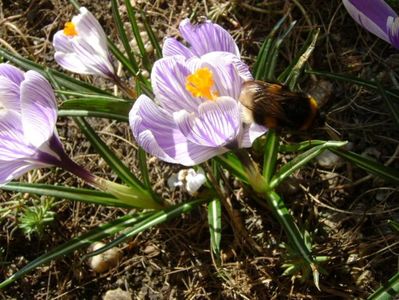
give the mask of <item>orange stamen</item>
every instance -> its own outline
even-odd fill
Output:
[[[64,34],[71,37],[75,36],[79,33],[76,30],[76,28],[73,22],[66,22],[64,28]]]
[[[194,97],[201,97],[205,98],[209,100],[215,100],[219,96],[217,92],[212,91],[213,86],[214,84],[213,75],[212,71],[207,68],[200,68],[191,75],[187,76],[186,81],[186,90],[190,92]]]

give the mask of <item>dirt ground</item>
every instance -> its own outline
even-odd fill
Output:
[[[122,246],[123,255],[119,265],[106,273],[95,274],[81,257],[88,251],[84,249],[40,268],[0,292],[0,299],[101,299],[108,290],[119,288],[130,293],[133,299],[364,299],[397,272],[399,245],[398,234],[387,225],[387,220],[398,220],[398,188],[344,162],[338,162],[328,167],[312,162],[295,174],[295,189],[283,197],[300,227],[314,233],[314,253],[331,258],[322,266],[327,272],[320,277],[321,292],[317,290],[310,279],[304,281],[282,275],[281,265],[285,262],[284,250],[279,246],[286,238],[280,226],[270,213],[251,199],[251,195],[231,178],[235,207],[239,212],[248,233],[264,251],[260,252],[235,239],[227,215],[223,215],[222,248],[227,257],[220,268],[216,268],[211,257],[206,207],[201,207],[179,218],[147,231]],[[283,46],[277,69],[283,70],[299,50],[311,29],[319,27],[321,31],[317,45],[309,64],[312,69],[349,75],[369,80],[377,80],[384,86],[398,89],[399,54],[393,47],[363,30],[348,16],[340,1],[301,0],[271,1],[148,1],[132,0],[133,4],[145,11],[160,41],[167,35],[176,35],[179,21],[193,13],[208,16],[231,32],[238,44],[243,58],[249,65],[253,64],[261,44],[273,26],[284,14],[288,14],[287,23],[297,19],[297,25]],[[327,121],[339,134],[342,140],[349,140],[353,151],[394,167],[398,168],[399,140],[398,129],[379,95],[352,84],[306,75],[301,81],[301,88],[308,92],[323,80],[330,85],[323,110],[327,113]],[[55,219],[45,229],[42,235],[27,237],[18,227],[20,211],[38,197],[0,192],[0,247],[0,261],[7,261],[0,269],[0,280],[4,279],[44,252],[99,225],[126,214],[126,210],[118,208],[113,209],[75,202],[59,201],[53,208]],[[0,46],[47,65],[57,67],[53,60],[52,37],[76,11],[66,0],[46,0],[20,1],[2,0],[0,4]],[[78,162],[99,175],[114,176],[70,118],[59,118],[58,130],[67,151]],[[138,171],[136,149],[127,124],[90,118],[90,123],[133,171]],[[178,167],[151,160],[151,178],[159,193],[175,204],[190,198],[181,191],[170,192],[165,181]],[[110,2],[106,0],[92,1],[79,1],[95,14],[111,38],[119,44],[112,18]],[[84,185],[61,170],[44,170],[33,171],[24,181],[73,185]],[[288,134],[282,137],[287,142],[315,139],[330,139],[324,131],[316,131],[306,135]],[[21,203],[10,208],[1,202],[19,199]],[[281,163],[291,159],[293,155],[280,155]],[[106,87],[103,81],[87,77],[98,85]],[[131,143],[121,142],[120,137],[126,137]]]

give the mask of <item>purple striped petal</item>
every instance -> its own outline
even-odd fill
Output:
[[[57,116],[57,106],[54,93],[48,81],[40,74],[34,71],[28,71],[25,75],[25,79],[21,85],[21,118],[25,137],[27,141],[35,147],[39,147],[51,137],[54,133]]]
[[[191,47],[191,51],[198,56],[201,56],[209,52],[215,51],[219,51],[228,52],[232,53],[239,57],[240,55],[238,48],[231,35],[224,29],[220,26],[209,21],[204,22],[196,25],[191,24],[189,19],[184,19],[180,24],[179,28],[180,32],[185,40],[189,43]]]
[[[9,182],[13,179],[18,177],[33,169],[38,168],[43,166],[34,164],[24,161],[6,161],[0,160],[0,186],[4,185]]]
[[[163,47],[162,51],[163,57],[178,55],[184,56],[185,58],[189,58],[194,56],[193,52],[181,43],[174,38],[166,38]]]
[[[197,164],[206,160],[222,152],[220,150],[199,145],[196,145],[188,141],[186,137],[179,131],[169,113],[159,107],[150,99],[146,96],[142,95],[136,101],[129,115],[130,125],[134,136],[138,144],[147,152],[167,162],[174,163],[178,163],[189,166]]]
[[[179,111],[174,114],[174,118],[177,125],[181,132],[187,139],[195,144],[213,147],[222,147],[235,141],[240,132],[241,124],[239,108],[237,101],[234,99],[226,97],[221,97],[214,101],[208,101],[200,105],[198,111],[198,115],[184,111]]]
[[[76,26],[77,31],[79,36],[83,36],[86,42],[96,48],[96,50],[103,54],[105,57],[108,52],[107,49],[107,37],[103,29],[93,14],[84,7],[79,8],[80,14],[72,18],[72,24],[73,22]]]
[[[35,148],[27,144],[24,134],[22,130],[21,115],[15,111],[9,110],[0,113],[0,160],[9,160],[9,161],[26,157],[31,157],[35,152]]]
[[[55,53],[54,57],[56,61],[60,66],[69,71],[81,74],[87,75],[92,73],[81,60],[79,56],[74,52],[73,47],[71,43],[71,39],[66,36],[62,31],[58,31],[54,36],[53,41],[53,45],[57,52]]]
[[[187,66],[190,70],[191,73],[194,73],[197,69],[207,67],[212,71],[214,79],[215,85],[215,90],[218,92],[219,96],[228,96],[233,98],[238,99],[241,89],[242,84],[242,80],[235,65],[232,62],[231,57],[235,56],[220,52],[211,52],[201,57],[201,59],[192,59],[187,62]]]
[[[3,76],[11,81],[17,86],[21,85],[20,84],[24,79],[24,74],[22,71],[15,67],[6,63],[2,63],[1,65],[0,63],[0,76]]]
[[[355,21],[361,25],[366,29],[380,38],[388,42],[391,42],[388,36],[387,27],[387,21],[390,16],[396,19],[397,14],[393,11],[391,7],[382,0],[343,0],[343,3],[348,12]]]
[[[156,61],[153,67],[151,75],[151,81],[156,99],[159,100],[163,108],[171,113],[183,109],[190,111],[196,111],[198,106],[202,102],[199,98],[195,98],[185,88],[187,75],[188,77],[191,73],[185,63],[185,58],[182,56],[174,56],[168,57]]]
[[[14,110],[18,112],[20,111],[20,101],[19,86],[14,82],[8,78],[4,77],[0,75],[0,111],[2,108]]]
[[[252,124],[245,124],[244,126],[242,138],[240,147],[246,148],[251,147],[252,143],[259,137],[263,135],[263,134],[267,132],[267,128],[263,126],[259,125],[255,123],[250,123]]]

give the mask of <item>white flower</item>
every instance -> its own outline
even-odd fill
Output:
[[[183,169],[178,172],[178,174],[174,173],[168,180],[168,184],[169,188],[173,190],[177,187],[181,187],[191,195],[195,196],[200,188],[206,181],[206,177],[203,170],[199,168],[197,173],[194,169],[190,168],[191,169]]]
[[[58,64],[69,71],[81,74],[97,75],[113,79],[115,76],[115,71],[107,45],[107,39],[106,34],[97,20],[86,8],[81,7],[79,15],[73,17],[71,22],[66,23],[64,29],[59,31],[54,35],[53,44],[56,51],[54,57]]]

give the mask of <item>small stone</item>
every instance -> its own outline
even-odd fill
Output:
[[[121,289],[122,288],[116,288],[118,289],[110,290],[109,290],[104,294],[103,299],[104,300],[132,300],[132,296],[131,293],[128,292]]]
[[[340,157],[328,150],[326,150],[316,158],[317,163],[322,167],[328,169],[336,168],[342,166],[343,162],[343,161]]]
[[[99,273],[103,273],[116,266],[117,266],[122,255],[122,251],[118,247],[114,247],[102,253],[94,256],[89,259],[89,264],[92,269],[96,272]],[[95,251],[105,246],[105,244],[100,242],[97,242],[92,245],[91,250],[91,251]]]

